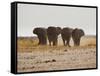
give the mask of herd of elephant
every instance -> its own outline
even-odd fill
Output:
[[[62,34],[61,35],[64,46],[69,46],[70,48],[70,41],[71,37],[72,37],[74,44],[74,46],[79,46],[80,44],[81,37],[85,35],[84,31],[82,29],[76,28],[74,29],[67,27],[61,29],[61,27],[57,27],[51,26],[50,27],[46,28],[48,29],[40,27],[34,28],[33,33],[37,35],[39,40],[38,46],[39,45],[47,45],[47,38],[49,42],[50,47],[51,45],[56,46],[57,46],[58,42],[58,35]]]

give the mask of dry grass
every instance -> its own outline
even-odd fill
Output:
[[[18,67],[18,72],[23,72],[40,71],[56,70],[73,69],[90,68],[95,68],[96,66],[96,37],[90,36],[86,36],[88,37],[83,37],[81,40],[81,46],[77,47],[74,47],[73,45],[73,41],[71,40],[70,42],[72,47],[68,47],[64,46],[63,45],[62,41],[60,37],[59,38],[58,46],[51,46],[47,45],[43,46],[39,46],[37,45],[38,43],[38,39],[34,37],[28,37],[18,38],[18,65],[17,69]]]
[[[37,37],[19,37],[18,40],[18,52],[22,52],[20,51],[26,52],[25,48],[26,49],[32,49],[32,51],[34,51],[38,49],[40,50],[40,49],[44,50],[42,49],[46,50],[45,49],[47,50],[52,48],[53,49],[57,49],[58,50],[64,48],[70,48],[68,49],[72,48],[70,49],[79,48],[87,48],[85,47],[89,48],[87,47],[93,47],[94,46],[95,48],[96,44],[96,37],[92,36],[85,36],[87,37],[82,37],[80,44],[80,46],[78,47],[74,47],[73,40],[71,39],[70,43],[72,47],[63,46],[63,43],[61,37],[59,37],[58,42],[58,46],[49,46],[48,42],[47,45],[38,45],[39,40],[38,39]],[[27,50],[27,52],[28,52],[28,51]]]

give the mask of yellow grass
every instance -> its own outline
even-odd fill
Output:
[[[17,66],[18,72],[24,72],[39,71],[43,71],[58,70],[73,69],[90,68],[96,68],[96,38],[95,36],[91,37],[93,36],[88,36],[86,37],[82,37],[81,41],[81,45],[78,47],[74,47],[73,44],[72,38],[70,42],[71,46],[72,47],[63,46],[63,43],[61,37],[59,37],[58,42],[58,46],[49,46],[48,44],[46,45],[38,45],[39,40],[38,39],[38,38],[31,37],[29,38],[26,37],[20,38],[19,37],[17,42],[18,44],[17,56],[18,55],[17,57],[18,61],[18,68]]]
[[[70,42],[71,46],[72,47],[63,46],[63,43],[61,37],[59,37],[58,41],[58,45],[56,46],[49,46],[49,44],[47,41],[47,45],[38,45],[39,40],[38,39],[38,38],[31,37],[29,38],[30,37],[26,38],[28,37],[24,37],[22,38],[18,38],[18,42],[17,40],[18,46],[18,50],[19,48],[18,52],[23,51],[27,52],[25,51],[29,52],[28,51],[24,49],[34,49],[32,50],[37,49],[35,50],[40,49],[40,50],[43,49],[48,49],[46,50],[53,48],[51,49],[56,49],[69,48],[84,48],[82,47],[87,48],[85,47],[89,48],[87,47],[93,47],[94,46],[95,48],[96,44],[96,37],[82,37],[81,39],[80,46],[78,47],[74,47],[73,41],[72,38]],[[25,50],[22,50],[23,49]]]

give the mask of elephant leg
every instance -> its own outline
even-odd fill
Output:
[[[80,46],[80,39],[78,39],[77,46]]]
[[[42,43],[42,41],[40,39],[38,45],[41,45]]]
[[[45,37],[41,36],[41,45],[44,45],[44,38]]]
[[[59,44],[58,43],[58,40],[56,38],[55,45]]]
[[[40,45],[44,45],[44,40],[42,35],[40,38]]]
[[[79,44],[79,39],[77,39],[75,41],[77,47]]]
[[[42,42],[43,45],[46,45],[47,44],[46,37],[43,37]]]
[[[68,47],[71,47],[69,43],[70,41],[70,37],[69,39],[68,37],[67,42]]]
[[[61,39],[63,40],[64,47],[66,44],[65,43],[65,39]]]
[[[74,46],[77,46],[77,42],[76,38],[73,38]]]
[[[45,46],[47,44],[47,40],[45,38],[44,42]]]
[[[56,36],[54,36],[53,42],[53,46],[56,46],[57,45],[57,41],[58,37]]]
[[[55,46],[55,41],[53,41],[53,46]]]
[[[53,41],[53,46],[57,45],[57,41]]]

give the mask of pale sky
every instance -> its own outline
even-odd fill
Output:
[[[41,5],[25,4],[18,4],[18,28],[17,33],[18,31],[18,36],[33,36],[36,34],[33,34],[33,29],[36,27],[43,27],[47,28],[49,26],[58,26],[62,28],[65,27],[78,28],[82,28],[85,32],[86,35],[96,35],[96,8],[90,8],[76,7],[60,6]]]

